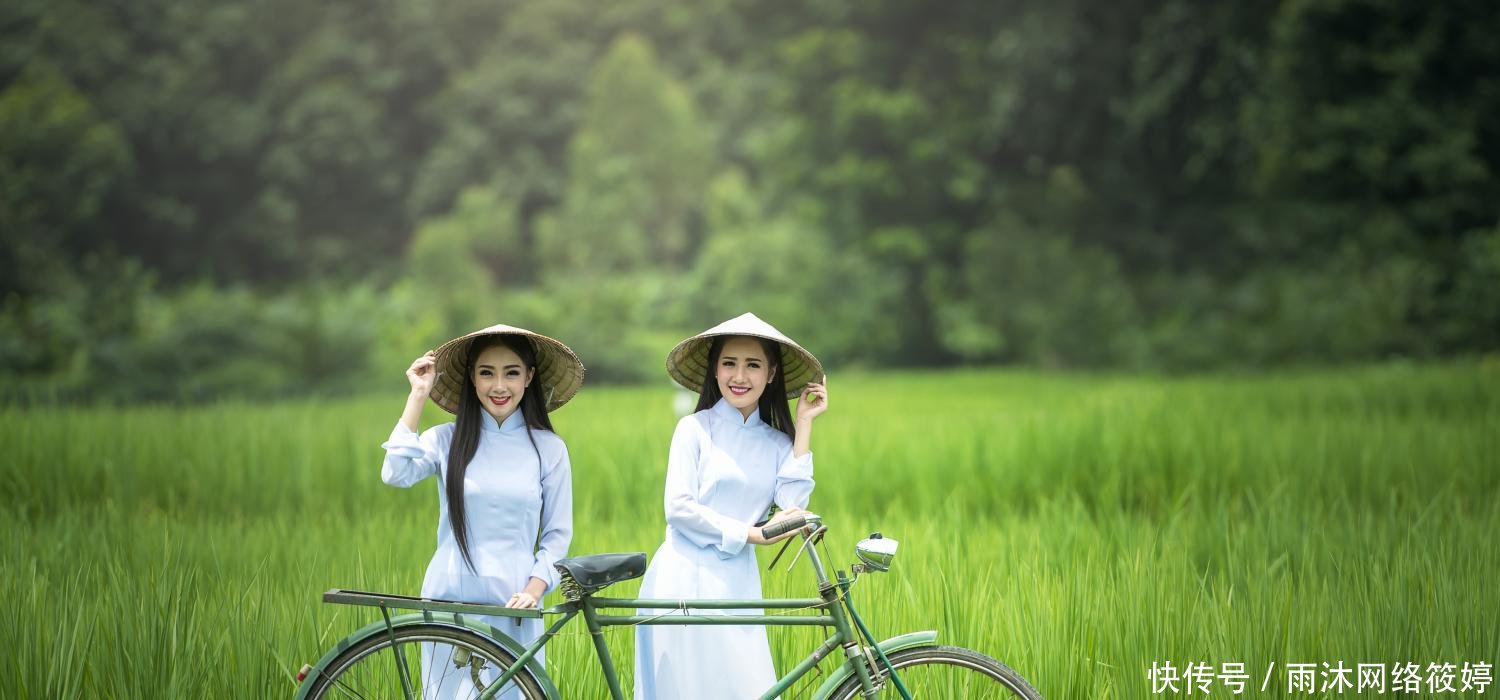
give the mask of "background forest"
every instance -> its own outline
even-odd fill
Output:
[[[991,364],[1171,371],[1470,355],[1500,350],[1500,5],[1488,1],[1292,0],[1281,2],[958,0],[943,3],[857,2],[422,0],[305,3],[286,0],[8,0],[0,8],[0,372],[5,400],[175,400],[336,392],[401,385],[400,371],[415,354],[459,333],[502,320],[568,340],[589,365],[591,381],[661,380],[660,359],[675,338],[752,309],[838,367]]]

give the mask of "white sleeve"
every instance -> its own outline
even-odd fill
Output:
[[[751,523],[737,520],[712,510],[698,501],[700,481],[699,463],[702,429],[696,418],[690,415],[679,421],[671,442],[664,500],[666,519],[673,529],[700,547],[716,547],[721,558],[730,558],[739,552],[746,543]]]
[[[543,504],[538,542],[530,575],[546,582],[548,592],[557,585],[558,574],[552,566],[559,560],[567,556],[573,530],[572,513],[571,466],[567,446],[561,445],[558,460],[542,475],[541,488]]]
[[[793,457],[794,451],[789,445],[779,465],[775,481],[774,501],[783,510],[794,507],[807,508],[815,483],[813,477],[813,461],[811,452],[799,457]]]
[[[381,445],[386,451],[381,473],[382,479],[386,484],[399,487],[409,487],[428,477],[438,473],[440,465],[446,457],[447,443],[451,441],[451,428],[443,431],[444,425],[429,429],[419,436],[409,428],[398,422],[387,441]]]

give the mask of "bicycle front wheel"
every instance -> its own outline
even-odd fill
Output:
[[[887,657],[914,700],[930,700],[962,698],[966,700],[1042,700],[1041,694],[1011,668],[987,656],[971,650],[952,646],[926,646],[895,651]],[[858,676],[852,676],[829,696],[833,700],[852,700],[862,697]],[[874,697],[898,700],[901,696],[894,683],[887,680],[882,690]]]
[[[371,636],[351,646],[333,659],[322,674],[308,677],[306,682],[313,684],[307,697],[311,700],[331,699],[392,700],[471,700],[487,690],[501,674],[515,664],[515,656],[491,639],[469,630],[434,623],[396,628],[393,635],[383,633]],[[494,696],[499,700],[547,700],[542,687],[530,672],[523,669]]]

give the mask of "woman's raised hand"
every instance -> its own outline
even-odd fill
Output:
[[[826,374],[821,378],[821,382],[812,382],[805,387],[800,395],[795,420],[801,423],[808,423],[826,410],[828,406],[827,380]]]
[[[435,362],[435,353],[430,351],[415,359],[406,372],[407,377],[412,389],[413,393],[418,393],[425,397],[431,392],[436,378]]]

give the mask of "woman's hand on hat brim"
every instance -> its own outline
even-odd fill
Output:
[[[425,396],[432,390],[436,378],[435,363],[436,357],[434,352],[430,351],[414,360],[406,372],[408,380],[414,393],[420,393]]]
[[[822,382],[812,382],[805,386],[800,395],[796,413],[796,421],[810,421],[823,413],[828,407],[827,376],[823,375]]]

